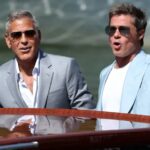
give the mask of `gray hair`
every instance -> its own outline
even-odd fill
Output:
[[[35,16],[33,16],[31,12],[26,10],[20,10],[22,11],[17,11],[13,12],[8,15],[7,21],[5,26],[6,32],[9,30],[10,24],[14,21],[18,19],[20,19],[24,17],[26,17],[30,18],[33,22],[35,26],[36,29],[40,28],[39,27],[38,21],[37,21]]]

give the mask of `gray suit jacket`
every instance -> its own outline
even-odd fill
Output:
[[[36,100],[38,104],[38,107],[43,108],[93,108],[93,99],[91,94],[88,90],[87,85],[79,69],[79,67],[75,60],[71,58],[44,53],[41,51],[40,66],[40,78],[38,90],[39,90],[37,97],[36,95]],[[14,59],[13,59],[0,66],[0,103],[1,107],[11,107],[18,108],[16,107],[22,108],[27,106],[22,97],[19,90],[17,82],[17,75],[15,67],[15,63]]]

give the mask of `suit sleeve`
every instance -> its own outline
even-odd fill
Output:
[[[83,76],[80,70],[79,66],[75,60],[73,59],[71,59],[70,64],[69,62],[67,70],[66,85],[68,93],[68,96],[70,100],[70,105],[71,103],[72,108],[91,109],[95,107],[93,101],[93,97],[91,93],[89,91],[87,85]]]

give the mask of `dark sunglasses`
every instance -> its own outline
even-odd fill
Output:
[[[12,38],[17,40],[21,38],[23,33],[24,35],[25,33],[26,38],[33,38],[35,36],[36,32],[35,30],[27,30],[23,32],[19,31],[10,33],[10,35]]]
[[[112,36],[114,35],[117,29],[119,30],[120,34],[124,36],[128,36],[130,33],[130,28],[126,26],[121,26],[117,27],[113,26],[106,26],[105,31],[107,35]]]

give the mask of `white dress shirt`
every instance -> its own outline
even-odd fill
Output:
[[[16,59],[16,68],[18,76],[18,86],[23,99],[29,108],[36,108],[37,106],[36,97],[38,90],[38,84],[40,72],[39,66],[40,52],[39,54],[34,67],[32,73],[34,81],[33,82],[33,94],[28,88],[20,73],[17,61]]]
[[[36,99],[36,98],[38,91],[38,87],[40,71],[39,63],[40,59],[40,53],[38,53],[38,56],[34,67],[32,73],[34,81],[33,82],[33,94],[28,88],[22,77],[20,73],[18,64],[17,60],[15,60],[16,62],[16,68],[18,76],[18,86],[23,99],[29,108],[37,108],[38,106]],[[29,129],[31,133],[34,133],[36,125],[36,116],[32,115],[25,115],[21,117],[20,117],[11,128],[11,130],[12,130],[21,123],[21,124],[27,122],[29,122],[30,120]]]

